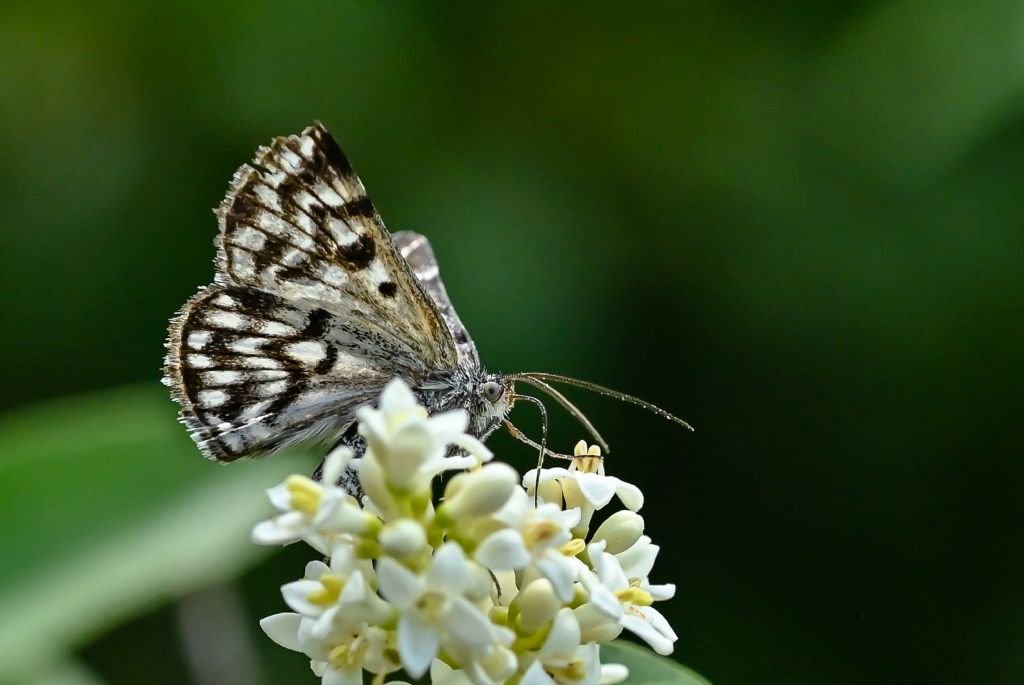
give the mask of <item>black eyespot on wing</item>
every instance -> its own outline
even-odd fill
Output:
[[[378,289],[383,297],[394,298],[397,292],[397,287],[396,283],[389,281],[379,283]]]
[[[374,239],[368,235],[362,235],[350,244],[339,246],[338,251],[339,256],[346,266],[354,270],[358,270],[366,268],[373,260],[376,253],[376,245]]]

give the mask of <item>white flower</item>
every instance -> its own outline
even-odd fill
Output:
[[[521,590],[516,598],[518,610],[517,622],[518,628],[529,633],[535,632],[546,626],[558,613],[562,607],[562,603],[555,595],[551,582],[545,578],[538,578],[529,583]]]
[[[367,441],[367,456],[372,456],[381,463],[388,485],[402,492],[417,493],[429,487],[430,480],[442,471],[454,469],[465,469],[491,459],[493,455],[478,439],[465,433],[468,422],[468,414],[461,410],[429,415],[403,380],[395,379],[386,386],[379,399],[379,409],[364,407],[357,412],[360,433]],[[445,457],[449,445],[460,447],[471,455],[463,457]]]
[[[595,445],[588,448],[584,441],[579,441],[575,447],[573,461],[568,469],[558,468],[542,469],[539,473],[540,495],[550,498],[549,489],[543,486],[548,483],[557,482],[566,508],[581,508],[581,527],[587,527],[594,512],[608,505],[616,495],[628,510],[637,511],[643,506],[644,498],[639,488],[618,478],[606,475],[599,447]],[[523,476],[522,483],[531,497],[536,491],[538,480],[537,469],[532,469]]]
[[[648,578],[660,549],[643,533],[642,494],[632,485],[605,475],[599,449],[579,442],[571,468],[534,470],[522,478],[507,464],[482,464],[493,456],[477,439],[466,434],[468,416],[463,410],[430,415],[403,381],[387,385],[376,406],[359,410],[359,430],[368,443],[363,458],[355,462],[352,450],[340,447],[326,459],[321,483],[295,474],[267,492],[279,515],[255,527],[252,538],[268,545],[304,540],[330,559],[308,563],[303,578],[282,586],[282,596],[292,612],[269,616],[260,622],[267,635],[280,645],[305,654],[323,685],[362,685],[371,673],[374,685],[386,685],[388,676],[402,669],[416,680],[429,673],[433,685],[608,685],[623,681],[629,673],[623,665],[600,663],[600,645],[615,639],[625,629],[637,634],[661,654],[671,653],[677,635],[651,603],[674,595],[675,585],[652,585]],[[628,510],[613,513],[597,528],[589,545],[584,542],[593,513],[618,497]],[[355,468],[366,495],[360,503],[336,485],[344,470]],[[438,504],[434,480],[443,470],[471,469],[450,479]]]
[[[438,550],[429,568],[424,575],[417,575],[393,559],[385,556],[378,561],[377,570],[381,592],[400,612],[398,628],[398,649],[406,670],[416,679],[426,672],[443,641],[450,641],[455,645],[464,645],[484,651],[496,641],[495,632],[487,616],[469,601],[463,594],[472,583],[475,574],[460,546],[449,541]]]
[[[361,534],[380,522],[375,517],[363,511],[352,496],[334,485],[339,475],[350,462],[354,453],[348,448],[338,448],[325,460],[324,483],[299,475],[291,475],[282,483],[266,491],[268,497],[280,514],[257,525],[252,534],[254,543],[270,545],[287,544],[302,539],[322,553],[327,554],[333,536],[348,532]]]
[[[670,599],[675,595],[676,588],[674,584],[665,584],[653,585],[649,583],[648,576],[652,569],[661,547],[651,543],[651,539],[644,534],[633,545],[621,552],[615,554],[615,557],[621,566],[624,574],[629,579],[630,583],[650,593],[655,601]]]
[[[476,550],[474,558],[492,570],[520,569],[532,564],[546,578],[550,581],[557,597],[564,602],[571,601],[573,594],[573,584],[576,578],[576,563],[563,553],[561,548],[572,539],[571,528],[578,524],[580,513],[578,509],[563,511],[555,504],[545,503],[536,508],[532,507],[525,492],[517,490],[503,509],[497,512],[493,517],[510,527],[495,532],[485,538]]]
[[[638,587],[631,586],[621,566],[615,556],[604,552],[604,541],[587,546],[587,552],[594,571],[583,570],[580,574],[580,579],[590,595],[590,601],[595,608],[609,619],[646,641],[658,654],[670,655],[677,637],[665,618],[649,605],[654,601],[651,593]]]
[[[313,659],[311,663],[314,673],[322,678],[322,685],[362,685],[364,669],[373,673],[387,673],[398,669],[398,665],[391,662],[385,656],[388,639],[387,631],[375,626],[365,625],[360,629],[347,630],[337,636],[322,659]]]
[[[453,658],[462,666],[460,673],[474,685],[501,685],[506,682],[517,672],[519,665],[517,654],[508,647],[514,642],[515,634],[510,630],[495,626],[496,642],[484,649],[472,648],[464,644],[448,645],[449,656]]]
[[[426,532],[420,523],[407,517],[387,523],[381,530],[379,536],[379,541],[384,552],[390,556],[399,557],[411,556],[424,550],[428,542]]]
[[[623,510],[614,513],[603,522],[593,534],[591,538],[591,542],[606,541],[606,551],[613,554],[617,554],[632,547],[640,538],[644,529],[644,521],[642,517],[634,512],[627,510]]]
[[[370,623],[381,623],[387,620],[393,613],[390,607],[374,593],[367,579],[373,577],[372,567],[366,562],[356,559],[353,551],[349,545],[338,545],[334,549],[329,566],[319,561],[313,561],[307,564],[305,576],[302,580],[289,583],[282,587],[282,594],[289,607],[304,616],[315,620],[309,631],[315,637],[326,639],[335,630]]]
[[[381,628],[365,624],[360,626],[336,630],[328,637],[316,637],[312,628],[313,620],[294,613],[281,613],[262,619],[259,624],[271,639],[285,648],[305,653],[311,660],[311,666],[315,674],[322,677],[322,685],[360,685],[364,669],[373,673],[387,673],[398,669],[399,665],[387,659],[388,633]]]
[[[502,508],[512,495],[513,489],[517,487],[519,477],[516,471],[505,463],[491,463],[471,472],[454,476],[445,489],[445,500],[436,512],[440,524],[445,525],[461,519],[486,516],[495,512]]]
[[[560,611],[553,623],[547,639],[523,677],[520,685],[594,685],[620,682],[628,676],[628,669],[618,664],[602,665],[599,658],[599,646],[593,643],[581,645],[581,630],[573,611],[567,608]]]

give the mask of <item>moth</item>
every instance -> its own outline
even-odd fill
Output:
[[[205,457],[223,462],[271,452],[296,443],[319,441],[364,448],[354,422],[357,409],[373,402],[390,379],[403,378],[430,413],[462,408],[470,415],[468,432],[483,440],[503,425],[516,437],[546,455],[564,456],[546,449],[547,411],[539,398],[516,391],[516,382],[543,391],[577,418],[607,452],[607,445],[586,416],[550,383],[567,383],[630,402],[688,427],[684,421],[638,398],[560,375],[540,373],[497,374],[488,371],[447,295],[431,245],[424,236],[408,231],[389,233],[355,171],[333,137],[317,122],[298,135],[275,138],[269,146],[259,148],[254,160],[238,169],[219,208],[214,281],[189,299],[170,322],[164,381],[180,408],[180,418]],[[507,418],[517,399],[537,405],[545,422],[540,444],[520,432]]]

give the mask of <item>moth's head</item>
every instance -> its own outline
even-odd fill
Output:
[[[477,409],[476,415],[483,424],[496,426],[508,413],[511,407],[514,390],[512,382],[496,374],[486,374],[475,386],[475,402]]]

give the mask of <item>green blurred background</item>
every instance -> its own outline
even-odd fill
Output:
[[[213,215],[232,173],[261,144],[320,119],[339,137],[390,227],[420,230],[433,241],[450,293],[491,369],[558,371],[621,388],[675,411],[698,428],[693,434],[603,398],[573,394],[614,445],[608,468],[646,489],[648,532],[664,545],[656,580],[679,585],[666,610],[680,636],[676,657],[718,684],[1008,683],[1024,681],[1024,555],[1020,554],[1024,471],[1019,438],[1024,330],[1024,3],[998,1],[778,2],[737,0],[634,5],[196,2],[169,4],[5,2],[0,10],[0,304],[5,332],[0,341],[0,540],[0,683],[315,683],[303,658],[272,645],[254,626],[259,617],[283,609],[276,587],[301,574],[305,549],[263,557],[247,543],[247,528],[267,512],[261,492],[291,468],[309,469],[309,454],[220,468],[198,457],[158,382],[167,319],[212,273]],[[569,450],[581,430],[556,411],[555,446]],[[526,465],[531,452],[498,436],[498,453]],[[517,422],[535,432],[536,416],[523,408]]]

